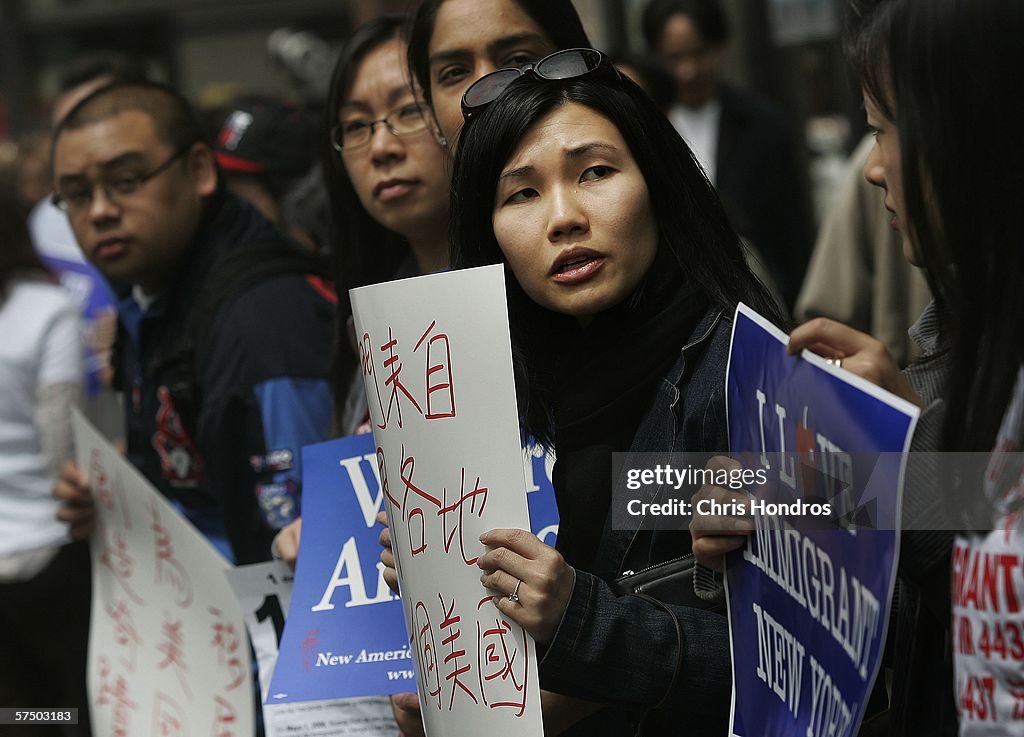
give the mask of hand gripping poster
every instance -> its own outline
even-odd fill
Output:
[[[811,353],[798,357],[786,355],[787,336],[742,304],[735,315],[727,387],[731,456],[762,471],[766,482],[750,490],[749,505],[755,528],[745,548],[730,555],[726,576],[734,680],[731,734],[740,737],[768,736],[847,737],[856,734],[880,666],[898,558],[902,483],[907,450],[918,414],[917,408]]]
[[[94,734],[98,737],[143,735],[249,737],[253,734],[254,699],[249,647],[241,610],[225,576],[230,564],[76,411],[73,422],[78,464],[88,478],[95,502],[96,526],[91,539],[93,588],[88,665],[88,682]]]
[[[525,478],[513,378],[503,269],[497,266],[431,275],[351,291],[361,373],[367,394],[375,443],[375,458],[395,554],[420,703],[427,732],[431,737],[487,734],[514,737],[542,732],[536,657],[532,638],[493,604],[493,593],[482,586],[477,561],[486,551],[478,536],[494,528],[530,529]],[[367,596],[377,591],[371,582]]]

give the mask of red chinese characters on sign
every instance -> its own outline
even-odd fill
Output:
[[[412,391],[402,379],[403,364],[400,352],[399,340],[389,326],[386,341],[376,345],[368,332],[363,334],[359,347],[359,359],[364,382],[373,388],[381,418],[376,427],[388,429],[393,414],[398,428],[404,427],[403,403],[428,421],[456,417],[455,388],[453,378],[451,340],[445,332],[435,331],[437,321],[431,321],[414,346],[413,352],[422,363],[423,388]],[[385,377],[383,391],[378,378],[375,359],[379,360]]]
[[[214,700],[214,716],[211,734],[214,737],[235,737],[236,733],[235,728],[237,725],[237,716],[234,709],[230,703],[222,697],[217,695]]]
[[[413,611],[413,632],[416,645],[417,671],[420,677],[419,683],[425,698],[429,698],[439,710],[441,706],[441,694],[440,673],[437,660],[437,651],[428,608],[420,601],[415,604]]]
[[[424,552],[427,548],[427,522],[421,502],[425,502],[436,510],[441,509],[441,500],[416,484],[413,479],[415,468],[415,458],[411,455],[406,456],[404,444],[402,448],[401,477],[405,490],[402,503],[399,509],[404,511],[404,518],[410,542],[411,555],[415,556]]]
[[[191,580],[184,567],[175,557],[173,543],[169,530],[160,522],[160,513],[158,508],[155,504],[151,506],[152,522],[152,528],[155,534],[155,581],[157,585],[165,584],[170,586],[175,594],[174,602],[180,607],[186,608],[191,605],[193,597]]]
[[[478,475],[471,489],[467,489],[466,468],[461,469],[460,489],[449,503],[448,486],[443,487],[440,495],[426,488],[415,480],[416,458],[407,452],[404,443],[401,449],[400,475],[404,491],[401,500],[395,499],[390,488],[383,449],[378,447],[377,455],[383,493],[392,509],[400,513],[409,541],[411,555],[415,557],[425,552],[429,545],[429,532],[433,527],[430,520],[440,518],[442,545],[445,553],[450,555],[457,538],[459,554],[466,565],[474,565],[479,556],[469,556],[466,549],[466,525],[474,514],[477,520],[482,520],[489,491]]]
[[[385,430],[390,419],[392,409],[397,407],[397,424],[400,429],[403,425],[401,402],[399,394],[404,395],[418,413],[423,414],[421,407],[414,397],[401,381],[402,364],[397,352],[398,340],[393,337],[392,331],[389,327],[388,334],[388,341],[380,347],[380,351],[386,354],[382,367],[389,372],[385,380],[385,385],[389,387],[391,391],[386,411],[382,406],[383,423],[377,426]]]
[[[183,621],[172,621],[165,616],[161,624],[161,640],[157,647],[157,651],[164,657],[157,665],[158,670],[163,670],[169,667],[173,669],[186,696],[191,700],[191,692],[188,686],[187,672],[188,667],[184,659],[185,652],[184,633]]]
[[[471,616],[467,622],[471,627],[475,625],[475,638],[471,632],[463,632],[464,619],[455,598],[448,600],[438,593],[440,624],[434,629],[427,603],[418,600],[413,608],[413,631],[418,673],[422,674],[422,686],[426,704],[432,705],[439,711],[454,711],[457,700],[493,710],[505,710],[518,719],[525,715],[528,702],[527,690],[529,666],[526,650],[519,644],[526,641],[526,631],[502,615],[493,606],[491,597],[482,598],[476,605],[475,619]],[[441,648],[440,661],[436,643],[439,637]]]
[[[461,491],[458,495],[456,500],[448,505],[448,497],[447,486],[444,490],[444,499],[445,505],[437,513],[442,519],[445,553],[449,555],[455,538],[458,537],[460,554],[464,563],[471,566],[477,562],[478,556],[468,557],[465,547],[464,530],[466,524],[465,511],[468,505],[470,515],[475,513],[477,518],[481,519],[486,506],[488,487],[481,487],[481,478],[477,477],[472,491],[466,491],[466,470],[462,467],[461,476]]]
[[[101,550],[98,557],[100,565],[110,570],[125,592],[135,604],[142,605],[145,600],[135,591],[132,580],[135,570],[135,561],[128,551],[127,543],[123,535],[118,530],[108,530],[104,525],[99,532]]]
[[[505,618],[492,604],[492,597],[485,597],[478,602],[477,643],[477,657],[480,691],[484,704],[491,709],[511,709],[517,717],[521,717],[526,710],[527,695],[528,664],[526,654],[518,649],[516,639],[512,637],[513,632],[520,633],[519,641],[525,641],[525,633],[521,627]]]
[[[220,665],[225,666],[228,672],[229,683],[223,688],[228,691],[235,689],[244,682],[246,673],[240,649],[241,641],[240,637],[233,624],[224,621],[222,612],[214,607],[210,607],[209,612],[215,619],[213,626],[213,638],[209,644],[216,649]]]
[[[97,696],[97,705],[103,707],[111,707],[111,733],[116,737],[128,737],[133,732],[129,729],[131,713],[138,708],[131,696],[128,682],[123,674],[114,672],[110,662],[106,657],[100,656],[99,661],[99,676],[100,684]]]
[[[466,649],[462,645],[461,616],[455,613],[456,601],[453,597],[450,607],[445,604],[443,597],[439,593],[438,597],[445,617],[440,624],[443,635],[442,643],[447,649],[444,656],[445,674],[445,679],[451,682],[450,687],[451,696],[448,707],[449,711],[453,709],[455,698],[461,691],[471,699],[474,704],[478,703],[476,696],[460,678],[472,669],[471,663],[466,662]]]
[[[93,450],[90,456],[89,470],[90,488],[97,503],[107,511],[119,510],[122,516],[122,521],[125,528],[131,529],[131,522],[127,507],[124,501],[125,495],[123,483],[116,470],[113,476],[108,474],[102,460],[102,453],[98,450]]]
[[[426,390],[426,419],[454,418],[456,414],[453,380],[451,370],[451,358],[450,341],[448,335],[443,333],[431,335],[437,321],[433,321],[421,336],[413,351],[417,353],[429,335],[426,352],[425,386]]]
[[[117,645],[126,649],[127,653],[122,657],[121,662],[130,672],[134,672],[137,661],[137,654],[142,641],[134,624],[131,611],[124,600],[120,600],[115,607],[107,606],[107,612],[111,619],[114,631],[114,640]]]
[[[151,733],[155,737],[187,737],[186,726],[186,719],[181,708],[172,698],[160,692],[156,692],[154,701],[153,718],[153,727]]]

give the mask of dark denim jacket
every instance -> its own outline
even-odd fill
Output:
[[[645,721],[645,734],[723,735],[727,732],[731,687],[729,633],[725,615],[667,604],[643,597],[617,594],[611,583],[628,568],[662,562],[690,553],[691,539],[685,531],[637,532],[611,529],[609,520],[601,541],[593,573],[577,570],[574,590],[558,630],[540,664],[542,688],[614,706],[599,713],[590,734],[629,734],[650,709],[658,707]],[[655,399],[635,434],[630,452],[727,452],[728,438],[725,405],[725,381],[732,322],[719,308],[711,308],[684,343],[677,361],[660,383]],[[651,723],[666,719],[675,725],[668,733]]]

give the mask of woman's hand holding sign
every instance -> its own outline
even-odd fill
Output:
[[[530,532],[519,529],[495,529],[481,535],[480,541],[492,549],[479,559],[478,566],[485,571],[480,580],[484,586],[500,593],[495,598],[495,604],[500,611],[521,626],[539,643],[546,645],[552,641],[571,597],[575,578],[574,571],[554,548],[542,542]]]
[[[706,567],[719,571],[723,571],[725,554],[745,546],[747,538],[754,528],[753,520],[749,512],[750,496],[742,492],[706,483],[692,498],[693,510],[690,526],[693,553],[698,562]],[[731,473],[742,470],[742,465],[737,461],[726,456],[714,456],[708,461],[707,468],[716,471],[722,470]],[[732,513],[740,506],[745,510],[745,514]]]
[[[828,359],[835,365],[851,372],[920,407],[924,406],[923,401],[900,370],[885,345],[872,336],[838,322],[825,318],[815,318],[794,329],[790,336],[787,352],[791,355],[798,355],[805,348]]]

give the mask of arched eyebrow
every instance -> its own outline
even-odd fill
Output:
[[[543,35],[533,32],[525,31],[518,33],[510,34],[494,40],[487,45],[487,52],[491,55],[498,55],[502,52],[524,43],[536,43],[544,45],[550,45]],[[472,51],[464,48],[454,48],[441,50],[430,55],[428,62],[432,66],[438,63],[463,60],[472,56]]]
[[[621,150],[610,143],[596,142],[590,142],[571,149],[566,152],[567,158],[575,159],[584,157],[596,151],[612,154],[618,154]]]
[[[499,183],[508,179],[521,178],[527,177],[534,173],[535,169],[532,165],[526,165],[528,166],[519,167],[502,172],[498,179]]]
[[[571,160],[583,158],[595,152],[600,152],[612,155],[620,154],[621,150],[612,144],[597,141],[582,144],[564,151],[564,157]],[[535,168],[532,164],[503,171],[498,178],[499,183],[507,179],[524,178],[531,175],[535,172]]]

